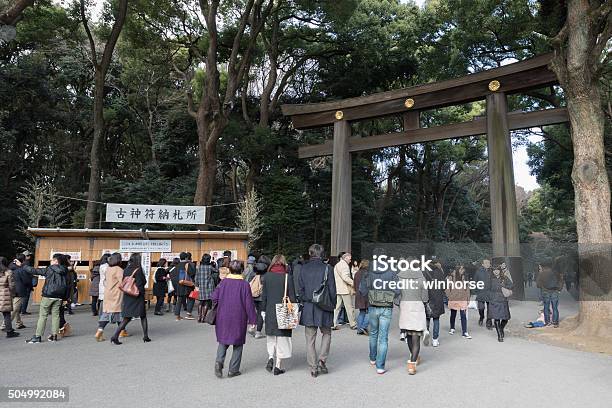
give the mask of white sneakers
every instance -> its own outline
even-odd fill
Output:
[[[432,346],[434,347],[438,347],[439,345],[439,340],[437,339],[433,339],[432,342]]]
[[[377,370],[377,374],[381,375],[386,373],[386,370],[384,369],[377,369],[376,372]]]
[[[472,336],[468,335],[470,334],[466,332],[466,333],[462,335],[463,338],[468,339],[472,339]]]
[[[450,329],[449,332],[450,335],[454,335],[455,333],[455,329]]]

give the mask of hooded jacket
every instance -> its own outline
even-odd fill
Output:
[[[69,288],[68,279],[68,274],[67,269],[59,265],[50,265],[44,270],[39,269],[34,274],[45,276],[45,282],[42,291],[42,296],[48,298],[65,299],[67,296]]]

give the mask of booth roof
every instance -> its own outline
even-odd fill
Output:
[[[28,228],[28,230],[34,237],[75,237],[79,238],[83,237],[94,238],[114,238],[118,239],[123,238],[160,239],[237,239],[245,240],[248,239],[249,233],[244,231],[162,231],[157,230],[153,231],[144,229],[140,230],[102,229],[73,229],[51,228]]]

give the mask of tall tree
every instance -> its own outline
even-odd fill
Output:
[[[113,52],[126,19],[128,4],[128,0],[120,0],[113,25],[107,41],[99,60],[94,38],[90,28],[87,14],[85,0],[80,0],[80,12],[82,23],[89,41],[92,61],[94,69],[94,79],[93,138],[90,155],[90,178],[88,192],[88,200],[85,219],[85,228],[93,228],[97,219],[96,203],[93,201],[99,201],[100,195],[100,180],[101,176],[100,161],[100,148],[105,132],[104,111],[105,83],[106,77],[111,61]]]
[[[575,217],[581,260],[582,290],[577,330],[591,334],[612,334],[612,303],[607,299],[602,299],[589,293],[596,284],[609,293],[610,270],[610,249],[612,242],[610,207],[610,185],[606,169],[604,139],[605,118],[601,103],[599,84],[603,74],[611,69],[612,55],[608,43],[612,35],[612,1],[569,0],[567,4],[567,16],[564,25],[553,40],[554,56],[551,66],[565,92],[572,134],[574,161],[572,172],[572,181],[575,193]]]
[[[11,26],[15,26],[19,21],[22,17],[24,10],[34,5],[34,0],[17,0],[18,1],[9,2],[7,9],[3,8],[0,12],[0,24],[5,25]]]
[[[195,205],[210,205],[212,201],[217,167],[217,142],[228,124],[232,106],[238,90],[249,67],[259,34],[275,4],[274,0],[248,0],[242,7],[231,43],[227,65],[227,83],[223,93],[221,89],[220,73],[221,55],[218,24],[220,0],[204,0],[199,2],[202,15],[204,15],[208,38],[206,54],[204,58],[206,70],[201,98],[196,108],[192,92],[187,93],[189,114],[196,120],[197,126],[199,153],[199,170],[194,201]],[[210,219],[209,213],[206,219]]]

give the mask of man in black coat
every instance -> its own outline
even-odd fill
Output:
[[[33,274],[33,269],[34,261],[33,254],[27,250],[22,253],[26,257],[23,265],[28,272],[32,277],[32,288],[22,300],[21,309],[21,315],[30,315],[31,313],[26,311],[28,306],[31,294],[38,281],[38,277]]]
[[[180,312],[183,307],[187,312],[185,319],[188,320],[194,320],[192,313],[194,303],[194,299],[187,300],[194,287],[194,286],[179,283],[182,281],[189,281],[194,282],[196,271],[194,265],[190,262],[188,253],[184,252],[180,252],[180,262],[177,268],[179,277],[178,287],[175,289],[177,296],[177,302],[175,306],[175,315],[177,321],[182,319]]]
[[[320,288],[327,274],[327,283],[331,299],[336,299],[336,288],[333,269],[322,261],[323,253],[323,247],[318,244],[312,244],[309,249],[310,261],[302,266],[298,279],[298,297],[303,304],[303,308],[299,324],[305,326],[305,333],[307,348],[307,359],[312,377],[317,377],[319,373],[328,374],[326,363],[329,353],[331,341],[331,330],[333,323],[333,311],[322,310],[317,304],[312,303],[313,293]],[[317,356],[316,343],[318,329],[322,333],[322,339],[320,352]]]
[[[9,268],[12,272],[16,287],[15,295],[12,300],[12,305],[11,320],[15,322],[15,329],[22,329],[26,327],[21,320],[21,306],[23,299],[30,293],[32,286],[32,276],[31,274],[24,264],[25,260],[25,256],[21,253],[16,256],[14,261],[9,264]],[[5,325],[3,321],[0,328],[5,331]]]

